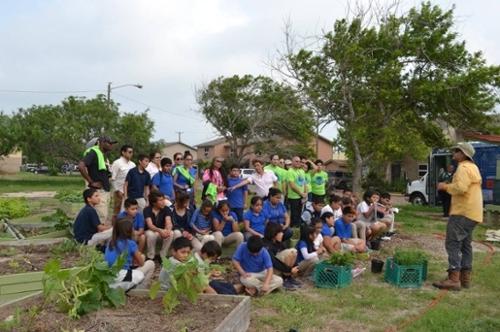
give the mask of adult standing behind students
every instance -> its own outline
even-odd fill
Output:
[[[147,198],[149,194],[149,186],[151,183],[151,178],[149,174],[146,170],[147,165],[149,164],[149,160],[148,156],[144,155],[139,155],[138,161],[138,165],[130,170],[127,174],[124,185],[124,189],[125,199],[130,198],[136,200],[139,206],[139,213],[143,211],[147,204]]]
[[[197,169],[192,166],[193,161],[193,157],[189,151],[185,151],[184,158],[181,153],[176,153],[174,156],[176,166],[172,171],[174,183],[174,188],[176,192],[184,192],[188,194],[190,198],[190,204],[193,208],[195,205],[195,194]],[[176,163],[180,161],[180,165]]]
[[[264,169],[266,171],[271,171],[276,175],[277,179],[277,185],[276,187],[283,192],[285,192],[286,186],[286,177],[287,171],[283,168],[280,165],[280,160],[279,155],[275,154],[272,154],[270,159],[271,163],[270,164],[265,166]]]
[[[302,166],[300,157],[295,155],[292,159],[292,168],[289,169],[287,179],[288,183],[288,191],[287,195],[288,201],[290,207],[291,221],[292,226],[300,226],[301,222],[301,216],[303,205],[307,199],[307,190],[306,186],[305,173]]]
[[[438,190],[438,194],[442,204],[443,212],[443,217],[449,217],[449,213],[451,201],[451,195],[447,192],[443,190]],[[450,183],[452,182],[454,167],[451,163],[447,167],[447,169],[442,172],[439,176],[439,182]]]
[[[149,174],[152,179],[161,169],[161,153],[157,151],[155,152],[150,153],[149,157],[149,161],[150,161],[146,168],[146,170]]]
[[[175,169],[183,164],[183,154],[180,152],[175,152],[173,156],[173,160],[174,164],[172,169],[173,175],[175,170]]]
[[[316,198],[325,199],[326,192],[326,188],[328,184],[328,174],[324,170],[323,161],[319,159],[315,161],[316,168],[311,171],[311,185],[312,201]]]
[[[107,136],[103,136],[98,139],[98,144],[87,149],[84,153],[84,158],[79,163],[79,170],[82,176],[87,182],[89,188],[93,188],[98,191],[100,198],[100,202],[94,206],[98,214],[101,223],[108,225],[110,224],[110,220],[108,220],[109,212],[110,193],[111,187],[109,179],[110,173],[108,169],[107,162],[105,155],[112,150],[113,144],[118,143]]]
[[[202,179],[203,180],[204,188],[202,198],[203,201],[208,196],[210,196],[212,200],[216,201],[225,200],[226,181],[226,177],[223,173],[222,164],[223,166],[223,159],[220,157],[214,157],[211,164],[209,168],[204,171]]]
[[[133,156],[133,148],[129,145],[123,145],[120,150],[121,156],[111,164],[111,182],[113,190],[114,205],[113,206],[113,221],[115,220],[118,213],[120,212],[123,201],[124,193],[124,187],[125,179],[129,170],[135,167],[135,163],[131,160]]]
[[[470,287],[473,256],[473,253],[471,244],[473,231],[476,225],[483,222],[483,202],[481,186],[482,180],[481,175],[478,168],[472,159],[476,152],[470,143],[459,143],[453,150],[453,159],[459,164],[450,184],[442,182],[438,184],[438,190],[444,190],[452,196],[451,200],[450,215],[447,226],[445,245],[448,256],[448,278],[440,282],[432,283],[436,287],[442,289],[458,290]]]
[[[276,187],[278,184],[278,179],[274,172],[264,169],[262,160],[256,159],[252,161],[255,171],[256,172],[245,180],[234,186],[228,189],[231,191],[246,185],[249,184],[255,184],[255,194],[265,200],[268,198],[270,188]]]

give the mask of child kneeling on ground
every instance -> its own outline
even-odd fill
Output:
[[[335,221],[335,231],[337,235],[341,240],[342,244],[342,250],[352,252],[365,252],[367,248],[366,249],[365,241],[357,238],[353,238],[351,223],[355,219],[356,213],[352,207],[348,206],[343,208],[343,216]]]
[[[124,265],[120,271],[111,287],[119,287],[129,289],[137,284],[139,288],[147,288],[149,284],[154,271],[154,261],[144,261],[144,257],[140,252],[136,243],[132,238],[133,234],[133,221],[128,217],[117,219],[114,227],[112,237],[105,251],[105,259],[110,267],[117,261],[117,259],[124,251],[126,254],[126,260]]]
[[[243,285],[239,284],[234,285],[228,282],[225,282],[222,275],[222,272],[217,270],[211,270],[209,276],[209,286],[215,290],[217,294],[232,295],[236,295],[242,292],[243,288]],[[207,269],[210,269],[210,264],[217,260],[221,256],[222,252],[221,246],[215,241],[210,241],[205,243],[201,249],[199,254],[195,252],[194,256],[199,262],[207,265]]]
[[[241,283],[247,288],[247,292],[251,295],[261,294],[265,295],[282,286],[283,280],[281,277],[274,275],[272,261],[269,253],[263,246],[263,241],[261,237],[257,235],[254,235],[249,237],[248,241],[241,244],[240,245],[233,256],[233,264],[240,276]]]
[[[296,247],[298,252],[297,257],[297,262],[300,274],[300,275],[305,276],[311,274],[315,266],[319,261],[320,256],[327,251],[322,245],[317,250],[314,242],[318,234],[315,226],[316,222],[315,221],[313,226],[304,225],[301,230],[301,238]]]
[[[191,241],[184,237],[178,237],[173,241],[171,250],[172,256],[168,258],[171,264],[171,268],[169,269],[162,268],[160,272],[159,279],[161,289],[167,291],[171,286],[170,279],[170,275],[173,271],[177,265],[187,262],[191,256],[192,250],[193,249]],[[209,286],[208,286],[203,289],[202,293],[212,294],[216,294],[215,290]]]

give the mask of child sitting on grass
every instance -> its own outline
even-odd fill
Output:
[[[118,220],[119,218],[130,217],[133,221],[133,237],[132,235],[133,240],[137,242],[138,246],[138,250],[142,253],[144,253],[145,246],[146,242],[145,231],[144,233],[145,223],[143,214],[138,211],[138,204],[136,200],[131,198],[127,198],[124,203],[124,211],[121,211],[117,216]]]
[[[147,288],[149,284],[154,271],[154,261],[144,261],[144,257],[138,249],[136,242],[132,239],[133,233],[133,224],[131,218],[127,217],[117,218],[113,231],[112,237],[105,251],[105,259],[110,267],[112,266],[123,252],[126,252],[126,260],[124,265],[116,277],[115,282],[112,286],[118,287],[131,288],[128,286],[138,285],[139,288]],[[132,285],[125,283],[127,282],[132,283]]]
[[[283,286],[287,289],[299,288],[301,284],[293,278],[298,275],[299,269],[295,264],[297,256],[297,251],[294,247],[287,250],[283,242],[284,237],[283,226],[277,223],[269,222],[266,226],[264,237],[264,246],[268,251],[271,257],[274,271],[275,274],[283,276],[284,281]]]
[[[315,226],[310,226],[304,225],[301,230],[301,238],[296,247],[298,252],[297,257],[297,262],[300,274],[304,276],[311,274],[317,262],[319,262],[319,258],[321,254],[325,253],[326,250],[321,246],[316,250],[314,242],[317,236],[317,232]]]
[[[269,253],[263,246],[263,241],[261,237],[256,235],[254,235],[249,238],[247,242],[240,244],[233,256],[232,263],[239,274],[241,283],[246,287],[247,292],[251,295],[256,295],[258,294],[265,295],[282,286],[283,280],[281,277],[274,275],[272,261]]]
[[[162,290],[168,290],[171,286],[170,275],[174,270],[177,265],[187,262],[191,256],[192,250],[192,246],[191,241],[184,237],[178,237],[173,241],[172,246],[172,256],[168,258],[171,264],[171,268],[166,270],[163,266],[160,272],[159,279],[160,285]],[[215,290],[209,286],[208,286],[203,289],[203,293],[216,294]]]
[[[243,219],[244,219],[245,237],[247,239],[252,236],[256,236],[263,237],[266,223],[266,217],[262,211],[263,207],[263,199],[258,196],[254,196],[251,200],[251,205],[250,209],[245,212]]]
[[[223,236],[221,232],[212,232],[213,223],[211,215],[213,208],[213,204],[211,200],[205,199],[202,203],[200,208],[196,210],[193,214],[191,218],[190,225],[195,234],[195,238],[199,241],[199,245],[195,245],[195,250],[198,251],[206,242],[215,240],[220,246],[223,240]]]
[[[210,279],[209,286],[215,290],[217,294],[234,295],[241,293],[243,289],[243,285],[239,284],[234,285],[228,282],[223,281],[222,272],[214,269],[210,271],[209,277]],[[197,253],[194,254],[195,258],[201,263],[207,264],[207,268],[210,268],[209,264],[210,264],[217,260],[221,256],[222,252],[221,246],[215,241],[210,241],[205,243],[201,249],[199,254]]]
[[[337,252],[341,250],[341,241],[339,237],[334,235],[334,214],[331,212],[326,212],[322,214],[320,221],[321,227],[320,233],[323,239],[323,245],[329,254],[330,253]]]
[[[352,252],[365,252],[366,248],[365,241],[361,240],[362,239],[353,238],[352,233],[351,222],[355,219],[356,213],[352,207],[348,206],[343,208],[343,216],[335,222],[335,229],[337,236],[341,239],[342,245],[342,250]]]

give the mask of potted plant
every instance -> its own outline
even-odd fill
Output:
[[[355,258],[354,254],[350,253],[345,253],[335,252],[326,260],[319,262],[315,267],[313,277],[315,286],[321,288],[342,288],[348,286],[352,281],[352,268]]]
[[[386,268],[384,277],[385,281],[394,284],[399,287],[406,288],[419,288],[427,278],[427,256],[423,251],[416,249],[397,249],[393,257],[388,257],[386,264]]]

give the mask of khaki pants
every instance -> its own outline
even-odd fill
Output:
[[[120,191],[114,191],[113,194],[113,219],[116,219],[116,217],[122,208],[123,202],[123,193]]]
[[[149,288],[152,277],[155,269],[155,265],[153,261],[152,260],[148,260],[144,262],[143,266],[136,268],[138,269],[135,269],[140,271],[144,274],[144,278],[143,281],[139,284],[137,288],[140,288],[145,289]]]
[[[265,278],[267,271],[266,270],[256,273],[248,273],[251,275],[248,277],[240,277],[241,283],[246,287],[251,288],[255,288],[259,292],[261,291]],[[283,282],[282,278],[278,276],[273,274],[272,278],[269,284],[269,292],[270,292],[282,286]]]
[[[298,265],[299,270],[299,274],[302,276],[306,276],[312,274],[316,264],[319,262],[319,258],[315,257],[310,259],[301,261]]]
[[[221,247],[224,237],[220,231],[217,231],[210,234],[202,235],[204,234],[196,234],[196,238],[198,239],[202,246],[207,242],[212,241],[216,241]]]
[[[108,218],[109,214],[110,194],[111,193],[102,189],[98,189],[97,192],[99,193],[100,197],[100,203],[94,207],[96,210],[98,214],[101,223],[105,225],[111,225],[111,220]]]
[[[102,232],[98,232],[93,235],[91,239],[87,242],[87,245],[92,246],[99,244],[103,245],[111,238],[113,229],[111,228]]]
[[[164,239],[156,232],[150,230],[146,230],[145,234],[146,236],[147,258],[152,259],[155,257],[156,249],[156,245],[158,241],[162,241],[162,245],[159,253],[162,258],[166,257],[169,249],[173,240],[173,236],[169,236],[168,238]]]
[[[142,213],[144,209],[146,206],[146,202],[145,198],[137,198],[136,200],[138,204],[138,212],[141,213]]]
[[[222,245],[225,246],[227,246],[232,244],[236,244],[236,248],[237,247],[243,242],[244,238],[242,233],[240,232],[233,232],[228,235],[224,237],[223,235]]]
[[[354,233],[353,231],[353,237],[354,235],[355,234],[357,234],[357,238],[359,238],[363,240],[364,241],[366,241],[367,228],[367,224],[364,222],[359,220],[351,224],[356,226],[356,232]]]

